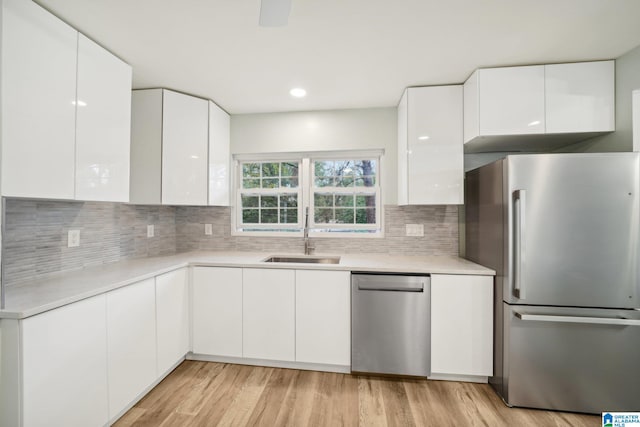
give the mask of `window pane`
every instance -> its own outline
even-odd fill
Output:
[[[354,205],[354,196],[352,195],[336,195],[335,198],[335,206],[340,207],[353,207]]]
[[[371,175],[367,176],[357,177],[355,181],[355,185],[359,187],[371,187],[375,186],[376,180],[375,176],[369,176]]]
[[[325,177],[334,175],[334,161],[314,161],[315,167],[314,165],[315,173],[314,171],[315,177]]]
[[[242,214],[242,219],[243,223],[259,223],[259,210],[257,209],[243,209]]]
[[[366,208],[362,209],[357,207],[356,212],[356,224],[375,224],[376,221],[375,208]]]
[[[297,203],[297,195],[281,195],[280,198],[280,207],[283,208],[289,207],[289,208],[293,207],[297,208],[298,204]]]
[[[298,163],[296,162],[283,162],[285,163],[281,163],[281,175],[284,177],[298,177]]]
[[[335,186],[338,187],[352,187],[354,184],[354,178],[351,176],[348,176],[344,177],[336,177]]]
[[[317,223],[329,223],[333,222],[333,209],[329,208],[315,208],[314,213],[314,221]]]
[[[260,175],[260,164],[258,163],[244,163],[242,166],[242,170],[243,178],[254,177],[259,177]]]
[[[334,181],[333,177],[324,177],[322,178],[316,178],[315,181],[315,186],[318,187],[329,187],[334,185]]]
[[[261,223],[278,223],[278,210],[276,209],[262,209],[261,212]]]
[[[281,186],[287,188],[297,188],[298,186],[298,178],[282,178],[281,181]]]
[[[314,206],[319,207],[333,207],[333,195],[317,194],[318,193],[314,194]]]
[[[278,188],[279,186],[279,178],[263,178],[262,181],[262,188]]]
[[[361,160],[355,162],[355,166],[354,171],[357,176],[375,176],[377,173],[377,160]]]
[[[262,163],[262,176],[265,177],[278,177],[280,174],[280,163]]]
[[[359,207],[374,207],[376,206],[375,195],[356,195],[356,206]]]
[[[354,222],[354,210],[352,209],[336,209],[335,212],[335,217],[336,223],[345,224],[353,224]]]
[[[259,188],[260,186],[260,179],[243,179],[243,188]]]
[[[242,194],[241,199],[242,208],[257,207],[259,206],[259,196],[255,195],[243,195]]]
[[[293,223],[297,223],[297,216],[298,212],[297,209],[281,209],[280,212],[280,223],[287,224]]]
[[[264,209],[264,207],[270,208],[269,207],[273,208],[277,208],[278,206],[278,196],[262,196],[261,199],[261,205]]]
[[[339,177],[342,176],[352,176],[354,173],[354,162],[349,160],[350,161],[336,161],[334,166],[335,170],[335,171],[334,175]]]

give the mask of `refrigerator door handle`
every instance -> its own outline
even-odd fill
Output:
[[[514,222],[514,238],[516,241],[514,244],[514,263],[513,286],[513,293],[516,298],[524,300],[525,296],[524,284],[522,280],[522,272],[524,265],[525,231],[525,220],[526,192],[523,188],[513,192],[513,203],[515,215]]]
[[[636,319],[616,318],[593,317],[575,316],[550,315],[534,314],[527,314],[516,312],[514,310],[514,315],[518,318],[525,321],[553,322],[558,323],[579,323],[583,324],[606,325],[635,326],[640,326],[640,320]]]

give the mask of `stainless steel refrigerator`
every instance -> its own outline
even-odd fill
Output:
[[[513,155],[468,172],[465,180],[466,256],[471,260],[496,270],[494,372],[490,382],[508,405],[591,413],[640,410],[640,160],[639,153],[580,154],[551,154]]]

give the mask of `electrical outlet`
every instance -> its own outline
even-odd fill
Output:
[[[147,237],[149,238],[154,237],[154,225],[147,225]]]
[[[406,236],[417,237],[423,237],[424,235],[424,225],[422,224],[406,224]]]
[[[80,230],[69,230],[68,233],[68,247],[76,247],[80,246]]]
[[[212,235],[212,224],[205,224],[205,235]]]

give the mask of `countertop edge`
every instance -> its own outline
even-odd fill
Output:
[[[441,256],[449,261],[468,265],[465,269],[450,267],[436,267],[432,266],[418,267],[414,265],[400,264],[396,266],[379,266],[361,265],[349,259],[349,255],[343,255],[347,260],[344,265],[336,264],[267,263],[261,262],[268,254],[247,253],[246,258],[259,258],[250,260],[238,261],[223,260],[219,261],[202,259],[207,257],[222,256],[222,254],[193,252],[168,256],[164,259],[158,258],[156,262],[166,262],[166,265],[148,267],[148,271],[118,280],[65,297],[28,308],[6,309],[0,310],[0,319],[7,319],[22,320],[70,304],[102,294],[185,267],[213,267],[315,270],[384,273],[438,274],[495,276],[495,271],[463,259],[450,256]],[[83,274],[80,270],[67,273],[71,275]],[[119,263],[114,263],[109,267],[116,271]],[[170,258],[180,256],[185,257],[171,262]],[[148,258],[138,260],[142,265]]]

